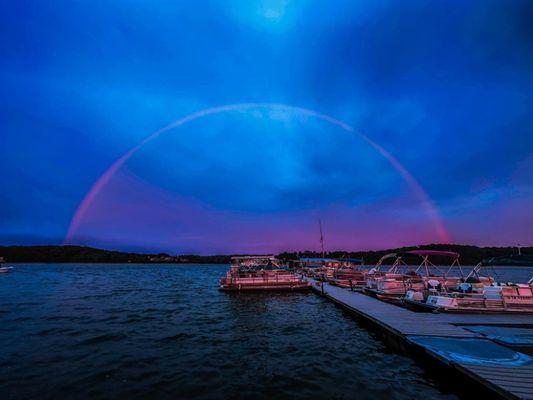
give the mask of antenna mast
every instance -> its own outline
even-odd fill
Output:
[[[320,241],[322,253],[322,258],[325,258],[324,243],[324,238],[322,226],[321,219],[319,219],[319,223],[320,237]]]

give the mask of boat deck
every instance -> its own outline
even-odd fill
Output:
[[[524,328],[533,328],[533,316],[529,315],[420,313],[387,303],[366,295],[343,288],[309,279],[314,290],[366,320],[377,325],[386,332],[410,345],[422,350],[428,355],[439,360],[462,374],[471,378],[502,397],[512,399],[533,399],[533,357],[503,345],[502,341],[494,340],[495,336],[487,333],[483,330],[500,329],[497,334],[507,336],[507,342],[513,345],[531,345],[533,330]],[[514,328],[502,331],[500,327]]]

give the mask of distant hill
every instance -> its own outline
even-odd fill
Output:
[[[144,254],[106,250],[83,246],[0,246],[0,257],[4,257],[7,262],[15,262],[96,263],[189,263],[212,264],[219,263],[226,264],[230,262],[231,255],[215,255],[209,256],[187,255],[179,255],[173,256],[165,253],[153,254]],[[415,246],[377,251],[358,251],[354,252],[338,251],[327,252],[325,256],[333,258],[363,258],[366,264],[375,264],[384,254],[417,249],[450,250],[455,251],[461,254],[460,261],[462,265],[475,265],[483,259],[506,256],[517,253],[516,248],[508,247],[481,247],[464,245],[430,244],[432,245]],[[299,257],[319,257],[321,253],[309,251],[302,252],[287,252],[279,254],[280,259],[295,259]],[[521,249],[523,254],[533,254],[533,247],[526,247]]]
[[[230,256],[202,256],[190,255],[172,256],[165,253],[153,254],[144,254],[106,250],[83,246],[51,246],[0,246],[0,257],[4,257],[7,262],[39,262],[72,263],[76,262],[81,263],[228,263],[230,260]]]

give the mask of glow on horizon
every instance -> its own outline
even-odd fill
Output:
[[[365,135],[357,131],[347,123],[322,113],[301,107],[275,103],[242,103],[227,105],[201,110],[188,115],[152,133],[120,157],[102,174],[87,193],[78,207],[70,222],[67,233],[64,239],[64,244],[71,243],[79,228],[87,211],[98,195],[121,168],[131,157],[147,144],[156,139],[162,134],[179,127],[189,122],[211,115],[233,111],[244,111],[256,108],[264,108],[314,117],[339,127],[348,132],[357,134],[381,155],[398,173],[409,186],[420,202],[423,209],[429,217],[440,240],[445,243],[449,243],[450,239],[438,212],[430,197],[421,185],[407,169],[391,154],[381,146]]]

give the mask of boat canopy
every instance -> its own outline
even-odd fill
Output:
[[[379,260],[374,269],[378,272],[382,267],[384,261],[388,259],[395,259],[388,272],[394,273],[398,273],[400,268],[411,268],[411,266],[405,262],[404,257],[409,256],[417,256],[422,258],[422,263],[413,270],[417,273],[420,269],[424,268],[427,276],[430,276],[430,267],[444,276],[450,273],[453,267],[458,267],[460,271],[461,276],[464,276],[462,269],[459,263],[459,253],[451,251],[429,250],[412,250],[396,253],[390,253],[385,255]],[[429,257],[448,257],[454,260],[453,261],[446,272],[442,271],[430,261]]]
[[[402,254],[409,255],[416,255],[421,257],[434,256],[438,256],[454,258],[459,258],[459,253],[451,251],[429,250],[410,250],[412,251],[407,251],[402,253]]]
[[[249,260],[265,260],[276,259],[276,257],[272,255],[264,255],[262,256],[232,256],[231,259],[236,261]]]
[[[266,255],[264,256],[236,256],[231,258],[231,264],[233,267],[237,267],[242,270],[252,270],[269,269],[278,268],[282,267],[282,261],[274,257],[275,256]]]

